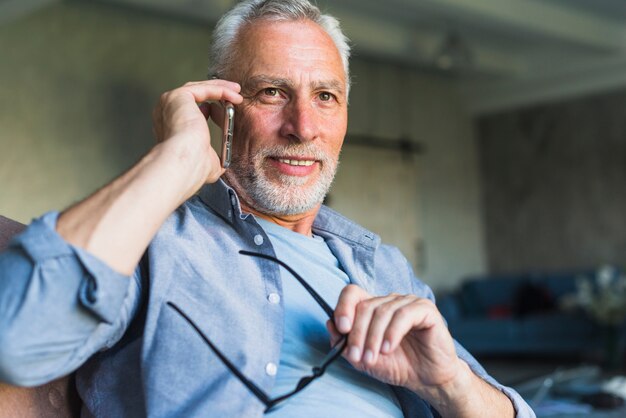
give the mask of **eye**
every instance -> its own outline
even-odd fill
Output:
[[[333,95],[331,93],[327,92],[321,92],[319,95],[320,100],[323,101],[330,101],[333,99]]]
[[[271,88],[266,88],[263,90],[263,94],[267,96],[273,97],[277,97],[279,95],[279,91],[277,88],[273,88],[269,87]]]

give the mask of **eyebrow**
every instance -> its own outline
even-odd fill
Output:
[[[343,95],[345,88],[344,84],[337,80],[329,80],[327,81],[316,81],[311,83],[312,90],[333,90]]]
[[[252,77],[245,81],[243,88],[245,91],[250,89],[254,90],[263,85],[270,85],[283,88],[294,89],[295,87],[294,83],[289,79],[260,74]],[[320,81],[314,81],[310,83],[310,88],[313,90],[333,90],[338,92],[343,95],[345,89],[342,83],[338,80],[322,80]]]
[[[266,75],[256,75],[246,80],[244,84],[244,89],[254,89],[258,88],[262,85],[270,85],[280,87],[289,88],[293,88],[293,84],[289,79],[281,78],[274,77]]]

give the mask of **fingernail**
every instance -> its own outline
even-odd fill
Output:
[[[361,358],[361,354],[360,349],[356,346],[351,346],[349,350],[349,354],[348,355],[351,361],[356,362],[360,362]]]
[[[346,333],[350,331],[351,327],[351,323],[348,317],[342,316],[338,318],[338,330],[343,333]]]
[[[367,349],[364,354],[363,358],[363,362],[367,364],[371,364],[374,356],[372,351],[369,349]]]
[[[384,353],[388,353],[390,349],[390,342],[387,340],[385,340],[382,345],[381,352]]]

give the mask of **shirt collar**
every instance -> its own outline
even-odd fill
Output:
[[[326,206],[322,206],[313,224],[313,229],[315,233],[323,237],[334,235],[368,248],[375,248],[379,246],[381,241],[380,237],[376,234],[364,228]],[[242,218],[246,218],[250,214],[244,214],[241,209],[240,201],[234,189],[226,184],[221,178],[216,183],[203,185],[198,194],[201,200],[209,207],[222,217],[232,224],[236,216]]]
[[[329,234],[335,235],[369,248],[375,248],[379,246],[381,241],[380,237],[376,234],[366,229],[326,206],[322,206],[313,224],[313,229],[316,234],[325,237]]]
[[[212,184],[205,184],[198,193],[201,200],[209,207],[220,216],[232,224],[234,220],[235,216],[246,218],[249,214],[243,214],[241,208],[239,199],[234,189],[229,186],[220,178],[218,181]]]

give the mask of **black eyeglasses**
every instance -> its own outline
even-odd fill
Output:
[[[249,379],[223,354],[197,326],[177,305],[170,301],[166,303],[183,317],[196,331],[200,336],[223,363],[266,407],[264,413],[267,413],[286,400],[301,391],[313,381],[323,375],[330,364],[340,357],[347,344],[347,338],[344,334],[324,358],[319,366],[313,367],[312,374],[301,378],[293,390],[275,398],[272,398]],[[274,257],[260,253],[241,250],[239,254],[261,258],[277,263],[291,273],[308,292],[326,313],[331,320],[335,312],[322,297],[297,273],[292,268],[282,261]]]

